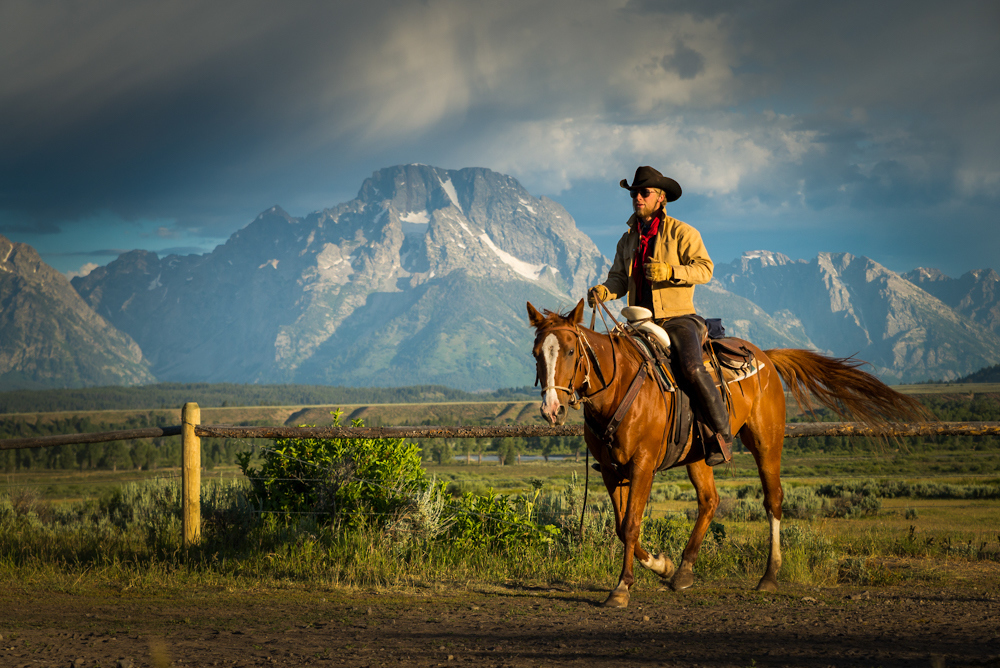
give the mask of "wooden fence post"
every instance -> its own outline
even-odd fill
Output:
[[[195,432],[195,427],[200,424],[200,409],[197,403],[189,402],[182,407],[182,509],[184,546],[190,547],[200,542],[201,525],[200,508],[201,464],[201,448],[200,439]]]

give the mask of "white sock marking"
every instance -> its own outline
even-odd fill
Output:
[[[771,531],[771,560],[776,572],[781,565],[782,560],[780,542],[780,520],[775,518],[769,510],[767,514],[769,520]]]

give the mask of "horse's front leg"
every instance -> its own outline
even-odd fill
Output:
[[[648,567],[658,565],[665,569],[667,564],[660,564],[639,546],[639,536],[643,512],[652,486],[653,472],[638,466],[633,461],[630,479],[627,484],[620,481],[612,488],[607,477],[605,481],[616,510],[616,525],[618,536],[624,545],[623,556],[623,566],[618,584],[602,605],[605,607],[626,608],[629,600],[629,591],[634,582],[634,558],[638,557],[642,563]]]
[[[698,505],[698,516],[688,542],[683,552],[682,561],[670,583],[673,590],[685,589],[692,586],[694,581],[693,566],[699,552],[705,535],[718,507],[719,497],[715,486],[713,469],[703,461],[699,461],[687,466],[688,475],[695,488]]]

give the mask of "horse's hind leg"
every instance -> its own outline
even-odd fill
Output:
[[[699,552],[705,535],[718,507],[719,498],[714,481],[713,469],[702,461],[698,461],[687,466],[688,475],[694,486],[697,495],[698,509],[698,516],[688,542],[683,552],[682,561],[670,583],[672,589],[677,590],[684,589],[692,586],[694,581],[693,566]]]
[[[746,425],[740,432],[741,440],[752,453],[756,462],[764,493],[764,507],[768,519],[770,532],[770,543],[769,556],[765,572],[757,586],[758,591],[777,591],[777,578],[782,562],[780,539],[780,527],[782,515],[783,492],[780,480],[780,458],[783,435],[769,439],[758,438]]]

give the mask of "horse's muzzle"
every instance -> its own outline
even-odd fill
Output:
[[[555,426],[560,426],[564,424],[566,420],[567,412],[566,405],[559,403],[554,410],[547,410],[547,403],[543,400],[540,410],[543,418],[551,424]]]

